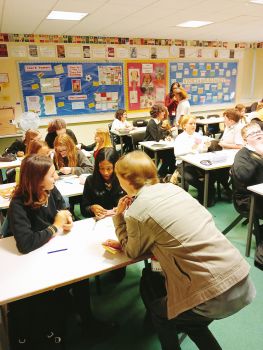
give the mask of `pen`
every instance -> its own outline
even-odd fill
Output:
[[[53,250],[55,251],[49,251],[48,254],[59,252],[69,250],[66,248],[62,248],[64,249]]]

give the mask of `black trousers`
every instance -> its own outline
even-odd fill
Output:
[[[59,288],[54,290],[13,302],[8,305],[8,321],[9,335],[11,350],[20,349],[19,344],[19,340],[27,339],[28,344],[42,342],[48,335],[52,333],[56,336],[63,337],[65,333],[66,318],[69,310],[75,310],[80,316],[82,322],[87,323],[93,318],[91,310],[89,287],[89,279]]]
[[[178,334],[182,332],[188,335],[200,350],[222,350],[222,349],[208,328],[208,325],[214,320],[209,318],[199,315],[191,310],[185,311],[169,321],[167,315],[165,279],[160,273],[151,271],[149,268],[144,269],[140,283],[140,288],[141,296],[146,308],[151,315],[152,321],[159,338],[161,344],[162,350],[181,350],[178,338]]]

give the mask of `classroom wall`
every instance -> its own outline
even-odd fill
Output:
[[[236,94],[236,103],[242,103],[249,104],[262,98],[263,96],[263,86],[262,82],[263,70],[263,49],[239,49],[238,59],[239,63],[238,72]],[[33,59],[26,59],[22,57],[10,57],[6,58],[1,58],[0,73],[9,73],[9,83],[3,85],[0,94],[0,107],[9,106],[15,107],[15,112],[17,120],[23,111],[22,108],[22,97],[20,92],[17,63],[21,61],[39,62],[47,61],[51,62],[60,60],[48,59],[44,57]],[[79,142],[88,143],[93,141],[95,131],[97,127],[105,127],[114,119],[114,113],[97,114],[80,116],[71,116],[65,118],[69,126],[77,136]],[[211,105],[193,106],[192,112],[198,114],[203,114],[220,113],[225,109],[233,106],[228,104],[220,105]],[[141,118],[149,115],[148,111],[142,112],[130,112],[127,117],[131,119]],[[50,118],[41,118],[41,124],[40,129],[43,136],[46,134],[46,128]],[[7,46],[27,46],[29,45],[25,43],[8,43]],[[197,60],[190,57],[183,59],[173,58],[169,57],[170,60],[183,60],[187,61],[192,60]],[[76,59],[68,58],[63,61],[85,61],[82,59]],[[69,44],[67,45],[78,46],[78,44]],[[170,87],[167,86],[167,93]],[[46,43],[44,46],[48,46]],[[202,60],[208,60],[203,58]]]

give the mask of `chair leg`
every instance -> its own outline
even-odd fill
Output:
[[[223,234],[225,235],[240,222],[243,218],[244,217],[240,214],[233,222],[222,231]]]

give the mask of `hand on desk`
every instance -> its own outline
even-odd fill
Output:
[[[101,206],[96,204],[95,204],[90,207],[91,210],[94,214],[96,219],[101,219],[106,216],[107,212],[108,211]]]
[[[115,240],[109,239],[102,243],[103,246],[107,246],[114,249],[121,251],[122,249],[120,242]]]
[[[73,225],[72,214],[67,210],[59,210],[55,218],[54,225],[55,226],[59,229],[61,229],[65,232],[69,232],[71,229]]]
[[[71,167],[63,167],[59,169],[59,173],[61,173],[65,175],[71,174],[72,170]]]

